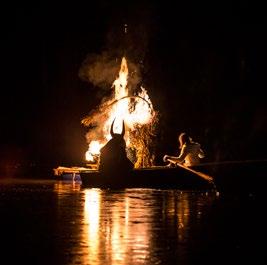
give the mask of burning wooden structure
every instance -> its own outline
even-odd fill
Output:
[[[128,157],[134,164],[135,168],[149,167],[154,165],[153,137],[155,137],[156,126],[158,122],[157,113],[154,109],[151,101],[145,88],[141,87],[130,93],[127,86],[129,73],[126,58],[122,57],[121,66],[117,79],[113,83],[112,88],[114,88],[113,97],[103,101],[101,105],[98,108],[91,111],[89,115],[82,120],[82,124],[90,128],[87,137],[89,147],[86,153],[86,159],[98,165],[99,160],[100,150],[111,138],[110,131],[111,124],[115,118],[114,131],[117,132],[120,130],[120,125],[124,120],[126,127],[125,137],[126,143],[126,150]]]

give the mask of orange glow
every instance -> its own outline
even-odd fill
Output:
[[[68,195],[70,191],[79,191],[80,189],[80,185],[74,182],[72,182],[68,184],[64,183],[60,181],[58,181],[58,182],[54,184],[53,190],[57,192],[58,195]],[[68,189],[65,188],[68,187]]]
[[[100,150],[103,145],[111,138],[110,133],[111,122],[115,119],[114,126],[114,133],[121,133],[122,127],[122,120],[124,120],[126,127],[126,131],[125,138],[127,146],[130,146],[129,130],[133,131],[136,130],[136,127],[151,123],[155,113],[153,109],[152,103],[149,97],[145,88],[141,87],[141,91],[139,92],[137,96],[129,95],[128,87],[127,86],[128,82],[128,78],[129,72],[126,59],[127,58],[123,57],[121,63],[119,74],[117,79],[113,82],[112,87],[114,90],[114,95],[113,102],[116,101],[108,111],[106,121],[103,123],[102,134],[104,140],[100,141],[94,140],[89,143],[89,147],[86,153],[86,160],[90,161],[94,161],[94,155],[99,155]]]
[[[84,233],[85,239],[84,237],[83,241],[88,243],[87,248],[88,246],[88,254],[87,261],[91,264],[99,264],[95,262],[98,258],[99,248],[99,236],[100,226],[99,228],[100,210],[101,194],[99,190],[95,189],[85,190],[84,216],[84,223],[87,224],[83,227],[85,228]]]
[[[134,111],[129,114],[127,118],[128,123],[127,123],[132,130],[134,130],[134,125],[138,124],[140,125],[147,124],[151,123],[152,117],[153,119],[153,114],[151,109],[150,106],[152,106],[152,103],[149,97],[145,88],[141,87],[141,91],[138,95],[140,98],[136,98],[136,105]],[[141,98],[142,98],[146,100],[147,101],[142,100]],[[149,102],[149,106],[148,104]]]
[[[149,232],[150,230],[151,218],[153,218],[153,213],[151,209],[145,205],[144,200],[141,204],[142,212],[139,208],[129,207],[132,205],[140,204],[140,199],[130,198],[128,193],[121,195],[118,201],[109,201],[113,198],[107,193],[102,193],[100,189],[89,189],[85,191],[85,196],[83,216],[83,224],[81,227],[82,236],[81,240],[82,244],[81,252],[83,255],[83,264],[92,264],[96,265],[101,264],[101,253],[106,253],[107,257],[108,263],[113,265],[122,264],[126,264],[129,257],[133,256],[134,261],[143,263],[148,255],[152,243]]]
[[[89,145],[89,148],[85,155],[87,161],[94,161],[94,155],[98,155],[100,154],[100,150],[103,145],[104,144],[101,144],[97,141],[93,140],[95,141],[91,141]]]

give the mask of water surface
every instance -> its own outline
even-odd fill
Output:
[[[90,264],[94,265],[111,264],[122,264],[126,265],[145,264],[242,264],[249,261],[253,264],[265,264],[266,256],[260,239],[264,240],[265,224],[261,204],[257,197],[249,195],[244,197],[229,197],[213,192],[200,192],[173,190],[139,189],[123,189],[119,190],[83,188],[79,183],[66,182],[50,180],[13,180],[0,180],[0,224],[2,229],[1,246],[2,258],[8,261],[2,264],[13,264],[24,262],[28,264]]]

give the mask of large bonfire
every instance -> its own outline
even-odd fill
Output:
[[[113,120],[115,119],[114,128],[115,133],[121,133],[122,120],[124,120],[126,127],[126,131],[125,138],[127,146],[127,154],[129,158],[134,164],[135,168],[148,167],[153,166],[154,162],[153,137],[155,133],[158,116],[155,110],[145,88],[141,86],[140,88],[135,88],[135,94],[129,94],[127,85],[129,72],[126,59],[123,56],[120,69],[117,79],[116,78],[112,85],[113,90],[112,97],[102,103],[98,108],[93,110],[89,115],[82,120],[82,124],[89,127],[89,131],[87,134],[87,140],[89,145],[88,150],[85,155],[87,160],[91,163],[98,163],[99,156],[101,147],[105,145],[107,141],[111,138],[110,133],[110,127]],[[99,124],[100,119],[103,123]]]

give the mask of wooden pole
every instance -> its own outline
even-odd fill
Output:
[[[204,173],[194,170],[191,168],[184,166],[181,164],[177,163],[176,165],[178,165],[178,166],[187,170],[191,172],[196,174],[202,178],[208,181],[209,182],[213,182],[213,177],[210,176]]]

